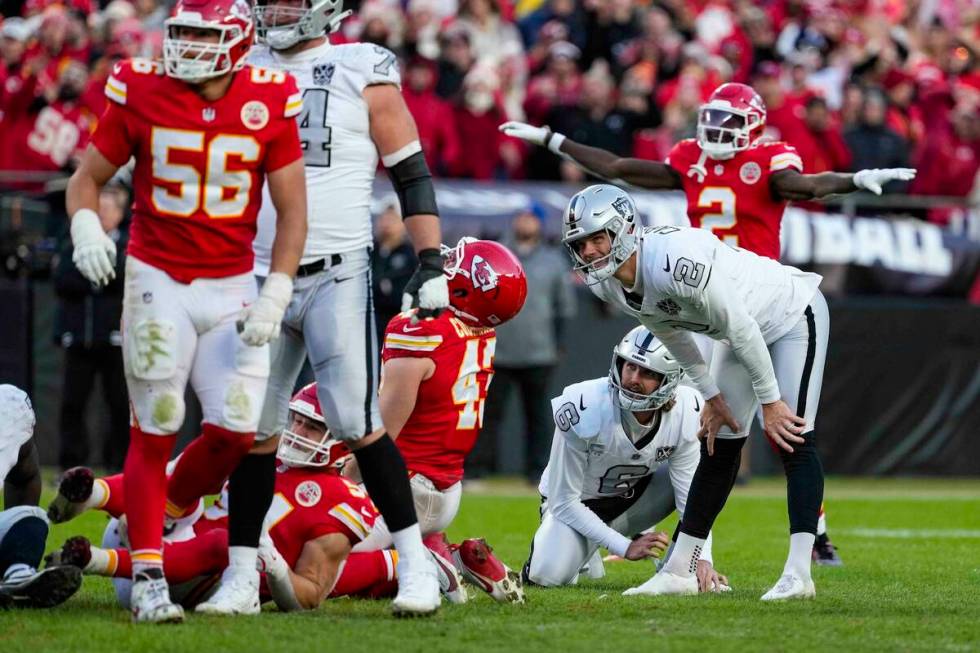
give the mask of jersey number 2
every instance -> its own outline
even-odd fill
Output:
[[[706,186],[699,195],[697,204],[699,208],[712,208],[719,205],[719,211],[704,214],[701,219],[701,227],[713,231],[733,229],[737,221],[736,206],[736,195],[730,187],[722,187]],[[728,234],[719,237],[727,244],[736,247],[738,246],[738,236],[733,234]]]
[[[484,407],[484,400],[481,396],[478,376],[479,372],[487,373],[486,387],[482,388],[484,396],[493,376],[492,366],[495,350],[496,338],[489,338],[485,340],[473,339],[467,341],[463,360],[458,373],[457,379],[452,388],[453,401],[456,405],[461,406],[457,423],[457,430],[468,430],[482,426]],[[479,351],[481,343],[485,343],[481,356]]]

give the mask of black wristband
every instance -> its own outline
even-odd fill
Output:
[[[444,261],[439,249],[435,248],[426,248],[418,252],[419,267],[424,270],[443,272],[444,267]]]

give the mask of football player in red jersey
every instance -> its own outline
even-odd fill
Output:
[[[518,122],[507,122],[499,127],[504,133],[547,148],[554,153],[579,165],[589,173],[616,184],[656,190],[684,190],[688,201],[688,215],[693,226],[709,229],[725,242],[777,260],[780,250],[780,223],[788,201],[818,199],[831,195],[848,193],[863,189],[881,195],[883,185],[892,180],[911,180],[917,171],[908,168],[862,170],[854,174],[831,172],[804,174],[804,164],[794,148],[786,143],[759,141],[765,127],[766,110],[763,100],[750,86],[738,83],[726,83],[718,87],[699,111],[697,138],[683,140],[676,144],[664,162],[621,157],[607,151],[577,143],[549,129]]]
[[[520,262],[506,247],[494,242],[462,238],[454,249],[445,248],[451,308],[434,318],[420,319],[416,310],[401,313],[388,324],[384,341],[380,406],[383,423],[401,451],[409,471],[419,524],[423,535],[438,534],[449,526],[459,508],[464,459],[474,446],[481,426],[484,402],[493,371],[492,363],[496,341],[494,328],[518,314],[528,293],[526,279]],[[485,544],[469,543],[460,546],[455,553],[468,577],[500,600],[519,600],[521,595],[517,574],[490,577],[466,561],[479,559],[480,567],[489,560],[496,572],[502,571]],[[389,546],[379,528],[368,538],[382,548]]]
[[[832,172],[804,174],[804,163],[794,148],[785,142],[760,142],[766,121],[766,107],[761,97],[748,85],[737,83],[726,83],[718,87],[699,111],[697,138],[683,140],[675,145],[664,162],[620,157],[607,151],[577,143],[547,128],[516,122],[504,123],[500,128],[504,133],[546,147],[557,155],[572,161],[590,173],[620,185],[629,185],[641,188],[683,190],[687,196],[688,214],[692,226],[708,229],[726,243],[778,261],[780,250],[780,231],[783,214],[789,201],[818,199],[863,189],[880,195],[885,184],[893,180],[909,180],[915,177],[915,169],[866,169],[853,174]],[[814,550],[814,560],[819,564],[840,565],[840,559],[828,538],[821,506],[820,531]]]
[[[351,450],[328,432],[313,383],[302,388],[289,402],[290,420],[278,442],[274,501],[264,520],[268,535],[261,540],[260,563],[264,576],[262,599],[272,599],[282,611],[315,609],[325,598],[352,595],[375,597],[388,596],[397,588],[397,554],[394,550],[351,553],[352,546],[362,541],[380,516],[362,488],[340,475],[339,470]],[[128,608],[132,559],[120,526],[124,500],[124,475],[96,478],[90,469],[78,467],[67,471],[59,483],[58,494],[47,510],[54,523],[63,523],[90,509],[100,509],[115,518],[106,527],[101,546],[96,547],[83,537],[69,538],[51,560],[81,568],[86,574],[113,577],[119,601]],[[199,604],[213,594],[216,578],[227,566],[228,519],[226,486],[219,501],[205,510],[202,503],[166,537],[165,573],[175,599],[188,608]],[[460,580],[454,568],[448,570],[457,589]]]
[[[306,213],[302,156],[295,119],[302,105],[294,80],[288,74],[247,66],[243,60],[253,41],[254,24],[247,0],[180,0],[166,24],[163,62],[136,59],[116,65],[104,88],[110,103],[67,190],[75,264],[87,279],[100,286],[114,275],[115,246],[102,230],[96,213],[98,192],[119,167],[135,156],[133,222],[127,260],[123,316],[124,358],[132,418],[131,441],[125,465],[126,509],[133,562],[132,610],[135,622],[182,621],[183,611],[171,602],[162,570],[162,528],[166,501],[174,517],[229,473],[252,445],[269,372],[268,341],[277,336],[305,239]],[[257,214],[266,177],[279,216],[271,272],[258,293],[252,271]],[[202,434],[184,452],[183,470],[168,488],[164,470],[184,416],[183,392],[190,379],[203,408]],[[255,564],[255,550],[231,548],[228,555],[242,565]],[[246,611],[258,612],[258,600]]]

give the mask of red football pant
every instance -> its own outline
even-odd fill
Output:
[[[243,456],[247,454],[254,441],[255,433],[244,433],[231,431],[209,423],[203,423],[201,435],[194,440],[185,448],[174,469],[167,488],[167,515],[176,518],[180,517],[203,496],[218,493]]]
[[[227,551],[228,545],[227,531],[223,529],[214,529],[187,541],[164,544],[164,573],[168,582],[175,584],[186,582],[198,577],[221,573],[228,563]],[[112,576],[123,578],[132,576],[132,562],[129,550],[118,547],[115,551],[118,561],[117,566]]]

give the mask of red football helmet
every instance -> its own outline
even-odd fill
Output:
[[[223,75],[241,68],[252,45],[254,34],[254,22],[249,0],[178,0],[173,15],[166,20],[163,46],[164,66],[167,75],[185,81],[195,83]],[[179,28],[188,28],[209,30],[217,33],[217,42],[179,38]]]
[[[463,237],[453,249],[443,245],[450,298],[450,309],[465,322],[476,327],[496,327],[511,319],[521,310],[527,295],[527,283],[525,273],[519,260],[508,248],[496,242]]]
[[[766,107],[761,97],[749,86],[739,83],[727,83],[720,86],[712,93],[707,102],[700,107],[697,128],[697,141],[702,150],[712,159],[726,159],[749,147],[763,134],[766,118]]]
[[[303,387],[291,400],[289,404],[291,426],[293,412],[323,425],[324,429],[322,439],[318,441],[301,435],[293,431],[287,426],[282,432],[276,455],[282,463],[293,466],[324,467],[340,468],[351,454],[346,444],[333,438],[327,428],[322,413],[314,382]]]

